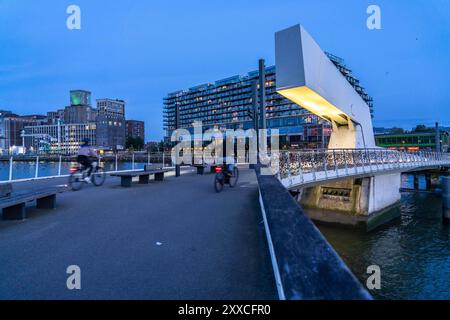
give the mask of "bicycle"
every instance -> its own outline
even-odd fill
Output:
[[[69,186],[73,191],[77,191],[81,189],[86,182],[85,179],[88,175],[88,169],[80,164],[76,167],[70,168]],[[91,175],[91,180],[94,186],[98,187],[104,184],[106,177],[106,175],[103,168],[99,166],[97,160],[91,163],[93,167]]]
[[[239,171],[237,167],[236,166],[234,167],[232,172],[229,172],[226,165],[224,166],[217,166],[215,169],[216,173],[214,181],[214,187],[216,192],[219,193],[223,190],[224,185],[227,184],[233,189],[236,185],[238,181],[239,175]]]

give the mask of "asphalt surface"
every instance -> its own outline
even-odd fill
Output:
[[[57,195],[57,208],[53,210],[37,210],[32,203],[28,209],[28,219],[23,221],[0,221],[0,299],[278,299],[259,206],[256,177],[253,171],[241,170],[240,181],[236,188],[225,187],[222,193],[216,194],[213,188],[213,174],[198,176],[191,172],[179,178],[169,177],[162,182],[151,181],[149,185],[133,184],[132,188],[125,189],[120,187],[118,178],[108,177],[104,186],[98,188],[90,185],[77,192],[68,191]],[[81,270],[81,290],[68,290],[66,283],[68,276],[66,270],[69,265],[78,265]],[[50,180],[14,184],[14,190],[65,184],[67,179],[58,178]]]

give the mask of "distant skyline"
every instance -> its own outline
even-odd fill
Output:
[[[92,0],[50,1],[0,0],[0,108],[23,114],[42,114],[69,105],[69,90],[84,89],[92,92],[92,102],[99,98],[124,99],[127,103],[126,118],[146,121],[146,140],[158,140],[163,137],[162,120],[163,98],[167,93],[255,70],[259,58],[265,58],[268,66],[274,64],[274,32],[295,24],[302,23],[323,49],[343,58],[374,100],[374,126],[412,128],[419,124],[433,126],[436,121],[443,126],[450,126],[450,4],[447,0],[416,1],[396,0],[303,1],[295,0],[267,1],[262,0],[238,1],[121,1]],[[381,7],[382,30],[371,30],[366,29],[366,9],[372,3]],[[66,8],[74,3],[81,8],[81,30],[68,30],[66,26]]]

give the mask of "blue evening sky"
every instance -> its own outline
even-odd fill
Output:
[[[69,89],[86,89],[93,92],[93,98],[119,98],[127,101],[127,118],[144,120],[146,124],[146,139],[155,140],[162,139],[162,99],[167,93],[257,69],[257,59],[264,57],[269,65],[274,64],[274,32],[298,23],[302,23],[323,49],[342,57],[375,100],[375,125],[411,127],[419,123],[433,125],[435,121],[450,126],[450,1],[446,0],[314,0],[239,0],[192,0],[188,1],[130,0],[57,0],[0,0],[0,107],[21,114],[38,114],[66,106],[69,102]],[[369,4],[378,4],[382,11],[382,30],[369,31],[366,27],[366,9]],[[66,8],[72,4],[80,5],[82,13],[82,29],[71,31],[66,28]]]

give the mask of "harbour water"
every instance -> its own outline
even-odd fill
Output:
[[[36,175],[36,162],[13,161],[12,170],[12,180],[34,178]],[[57,162],[40,161],[38,167],[38,177],[58,176],[59,168],[59,163]],[[142,169],[146,163],[138,162],[134,163],[134,167],[132,162],[118,162],[117,169],[118,170]],[[9,180],[10,165],[9,161],[0,161],[0,181],[5,181]],[[69,169],[72,167],[78,165],[74,162],[61,162],[61,175],[65,175],[69,174]],[[101,164],[106,171],[115,171],[115,162],[106,162]]]
[[[450,225],[442,222],[442,200],[438,195],[423,193],[402,193],[401,206],[392,210],[400,210],[400,217],[389,223],[370,232],[358,231],[351,229],[319,225],[317,226],[360,281],[364,284],[369,276],[366,272],[369,265],[378,265],[381,270],[381,290],[370,290],[375,299],[450,299]],[[413,187],[412,177],[404,176],[402,183],[404,187]],[[419,185],[420,189],[425,187],[425,181],[421,180]]]

